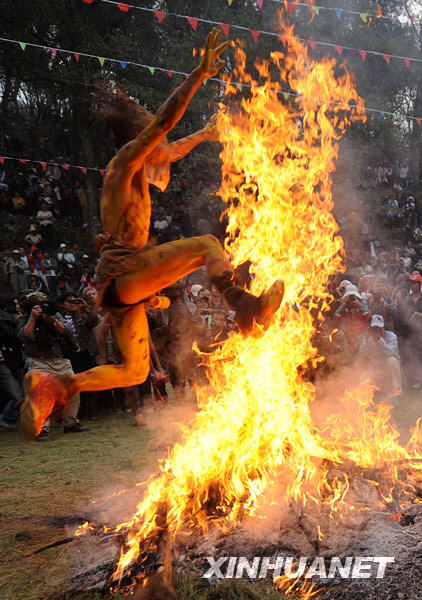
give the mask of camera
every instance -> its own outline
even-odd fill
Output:
[[[48,316],[51,317],[55,316],[57,312],[57,308],[56,307],[53,303],[47,302],[43,304],[42,304],[41,308],[43,313]]]

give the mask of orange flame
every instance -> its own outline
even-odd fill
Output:
[[[226,528],[255,513],[265,490],[282,469],[285,500],[326,505],[333,512],[341,511],[350,487],[347,475],[330,479],[321,475],[321,460],[383,468],[390,461],[415,457],[420,443],[420,422],[407,450],[398,445],[398,432],[389,422],[389,407],[373,405],[371,385],[363,383],[339,400],[347,409],[348,418],[332,417],[319,430],[311,419],[310,406],[315,397],[315,387],[301,376],[301,366],[319,361],[312,343],[315,313],[322,318],[330,298],[327,288],[328,278],[339,269],[343,270],[344,247],[332,210],[331,174],[335,169],[339,140],[353,121],[364,121],[364,107],[348,71],[333,60],[311,61],[305,46],[292,38],[293,29],[284,29],[289,40],[289,55],[273,52],[269,61],[258,61],[256,67],[264,84],[258,84],[246,70],[246,55],[238,46],[233,78],[251,86],[249,97],[237,100],[235,85],[226,84],[226,96],[233,102],[231,111],[222,105],[218,118],[223,164],[220,194],[227,206],[229,240],[226,245],[235,266],[250,259],[254,276],[250,290],[258,295],[278,278],[286,281],[285,301],[267,331],[257,331],[247,338],[235,333],[208,358],[209,386],[197,391],[199,412],[184,432],[182,442],[175,445],[150,482],[133,518],[116,529],[128,533],[115,576],[120,577],[149,541],[166,527],[173,533],[206,532],[212,524]],[[397,467],[390,466],[391,481],[397,480]],[[294,101],[286,102],[283,93],[293,94]]]

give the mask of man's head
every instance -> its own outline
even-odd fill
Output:
[[[372,317],[370,325],[370,334],[376,339],[380,339],[382,336],[384,332],[384,320],[382,315],[374,314]]]
[[[422,276],[419,274],[412,274],[409,279],[410,288],[413,294],[419,294],[421,291]]]
[[[69,292],[62,295],[59,300],[59,304],[62,306],[65,314],[72,314],[80,310],[83,300],[73,293]]]
[[[66,253],[67,251],[67,245],[65,243],[61,243],[60,246],[60,250],[62,253]]]

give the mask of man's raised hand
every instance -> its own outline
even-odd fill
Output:
[[[206,42],[204,55],[202,57],[199,67],[203,76],[206,78],[215,76],[225,63],[220,57],[221,53],[227,48],[229,42],[225,42],[219,45],[218,44],[221,35],[221,31],[215,27],[208,35]]]
[[[211,117],[205,126],[203,130],[203,131],[206,135],[208,140],[213,141],[218,141],[219,137],[217,129],[217,113],[216,113],[211,116]]]

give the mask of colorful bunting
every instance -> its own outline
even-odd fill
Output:
[[[335,45],[334,48],[339,55],[341,55],[344,49],[342,46],[339,46]]]
[[[162,11],[156,10],[154,10],[154,14],[155,14],[159,22],[159,24],[161,24],[164,18],[166,13]]]
[[[363,50],[359,50],[359,53],[363,61],[366,61],[367,53],[367,52]]]
[[[363,22],[367,23],[368,17],[369,16],[365,13],[361,13],[360,15],[360,19],[361,18]]]
[[[340,20],[343,12],[343,9],[337,8],[334,9],[336,13],[339,20]]]
[[[283,45],[285,49],[287,46],[287,38],[283,37],[285,36],[279,35],[278,38],[279,40]]]
[[[421,126],[422,124],[422,119],[420,118],[416,118],[416,120],[419,126]]]
[[[234,0],[228,0],[229,7],[230,5],[231,7],[231,5],[233,1]]]
[[[386,54],[382,54],[382,56],[387,63],[390,64],[391,56],[391,55]]]
[[[257,42],[259,37],[261,33],[261,31],[255,30],[250,30],[252,36],[255,42]]]
[[[226,38],[227,36],[228,38],[230,27],[229,25],[223,23],[219,23],[219,25],[223,32]]]
[[[194,31],[198,30],[197,29],[198,23],[198,18],[190,17],[186,17],[186,18],[188,22],[191,26]]]
[[[23,164],[26,164],[27,160],[22,158],[17,159]]]
[[[87,168],[85,167],[80,167],[81,170],[86,176],[87,172]]]
[[[120,11],[124,12],[128,12],[130,8],[130,6],[126,4],[120,3],[118,3],[118,7]]]
[[[293,11],[295,7],[295,4],[290,2],[289,2],[286,3],[286,8],[289,15],[290,16],[291,16]]]
[[[25,165],[28,163],[40,164],[45,172],[48,165],[59,166],[66,170],[69,170],[69,168],[75,168],[81,170],[86,175],[88,170],[93,171],[98,171],[104,174],[105,170],[98,169],[97,167],[87,167],[76,165],[64,164],[60,164],[55,162],[49,161],[43,161],[14,157],[4,156],[0,158],[0,163],[4,165],[6,160],[12,160],[17,161]]]
[[[384,117],[385,116],[385,112],[384,111],[380,111],[381,116]]]
[[[28,45],[24,42],[19,42],[19,44],[23,51],[25,51],[26,45]]]
[[[105,170],[101,169],[99,169],[99,171],[103,177],[105,174]]]
[[[238,83],[237,86],[240,92],[241,90],[242,92],[243,86],[241,83]],[[262,4],[261,7],[262,9]]]
[[[312,7],[316,15],[319,16],[320,11],[320,7],[318,6],[314,6]]]
[[[80,54],[75,52],[73,53],[75,58],[77,62],[79,62]]]
[[[85,3],[90,4],[95,0],[83,0]]]
[[[61,164],[60,166],[65,170],[67,171],[69,169],[69,165],[65,164]]]
[[[106,59],[102,57],[98,57],[98,59],[100,63],[101,67],[103,67],[105,60]]]
[[[283,96],[286,101],[289,100],[290,96],[290,94],[288,93],[283,93]]]

